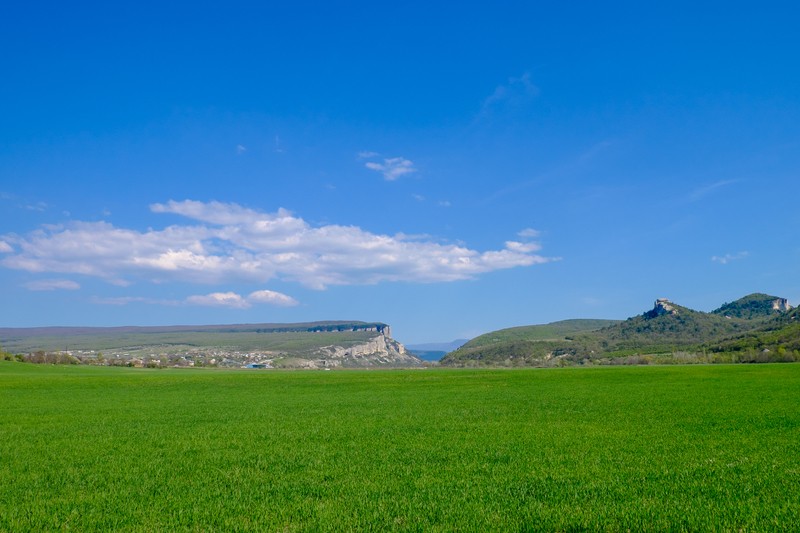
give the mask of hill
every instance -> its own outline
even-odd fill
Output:
[[[444,357],[440,364],[447,366],[542,366],[599,363],[696,362],[767,360],[800,360],[800,327],[785,299],[762,294],[753,294],[723,306],[711,313],[696,311],[664,299],[658,299],[652,309],[638,316],[598,329],[566,335],[561,339],[541,338],[548,325],[502,330],[485,335]]]
[[[404,346],[391,338],[391,328],[386,324],[378,322],[343,321],[326,321],[294,324],[253,324],[91,328],[79,327],[17,328],[0,328],[0,345],[10,352],[25,355],[26,360],[37,362],[68,361],[98,364],[116,364],[132,366],[217,366],[235,367],[253,365],[260,367],[323,367],[418,366],[422,364],[418,358],[406,352]]]
[[[704,344],[701,348],[711,353],[724,355],[743,362],[755,362],[774,361],[787,362],[800,360],[800,308],[795,308],[780,314],[765,322],[761,326],[741,335]]]
[[[474,338],[458,349],[446,355],[441,361],[442,365],[461,366],[471,361],[478,361],[484,364],[511,363],[515,365],[525,364],[526,360],[544,358],[549,351],[572,340],[572,335],[583,332],[598,330],[618,323],[618,320],[586,319],[572,319],[537,325],[512,327],[488,333]]]
[[[620,322],[616,320],[590,319],[570,319],[541,325],[521,326],[499,330],[478,336],[465,344],[464,348],[470,349],[492,345],[500,343],[518,340],[536,340],[540,341],[555,340],[562,340],[569,335],[581,332],[597,330]]]
[[[733,302],[724,304],[719,308],[711,313],[731,317],[750,319],[766,318],[776,316],[791,309],[791,307],[786,299],[768,295],[761,293],[754,293]]]

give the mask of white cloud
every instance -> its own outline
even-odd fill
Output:
[[[310,288],[323,289],[332,285],[361,285],[392,281],[424,283],[463,280],[496,270],[544,263],[555,260],[535,253],[539,248],[528,243],[522,246],[511,241],[500,251],[478,251],[461,244],[440,243],[429,239],[409,239],[401,233],[393,236],[372,233],[355,226],[326,225],[314,226],[282,208],[273,213],[263,213],[234,203],[186,201],[151,205],[152,212],[182,215],[192,222],[143,231],[117,227],[108,222],[69,222],[62,225],[46,225],[26,235],[9,234],[0,236],[10,249],[0,261],[1,266],[35,273],[48,272],[92,276],[120,285],[137,280],[159,283],[177,280],[186,283],[219,284],[232,282],[262,284],[272,279],[296,282]],[[227,305],[241,305],[236,299],[221,299]]]
[[[242,309],[250,307],[250,303],[245,300],[242,296],[233,292],[217,292],[206,295],[195,295],[187,298],[187,303],[195,305],[210,306],[216,306],[236,308]]]
[[[723,256],[712,256],[711,259],[713,261],[724,265],[729,263],[733,261],[740,260],[745,258],[750,254],[746,251],[742,251],[735,254],[727,254]]]
[[[236,149],[236,153],[237,155],[241,155],[247,152],[247,147],[241,144],[237,144]]]
[[[28,289],[34,291],[72,290],[76,290],[80,288],[80,285],[76,282],[71,280],[55,279],[47,279],[45,280],[39,280],[26,283],[23,285]]]
[[[365,163],[366,168],[373,170],[382,174],[385,180],[389,181],[393,181],[404,175],[416,172],[417,171],[412,161],[402,157],[396,157],[392,158],[384,158],[382,163],[371,161]]]
[[[451,202],[447,200],[443,200],[436,203],[441,207],[451,207]]]
[[[269,290],[262,290],[251,293],[247,298],[249,302],[270,304],[280,306],[293,306],[298,305],[297,300],[285,294]]]
[[[186,303],[193,305],[216,306],[244,309],[249,308],[254,304],[267,304],[281,306],[294,306],[298,304],[296,300],[289,296],[275,291],[267,290],[260,290],[251,293],[248,297],[244,297],[234,292],[217,292],[206,295],[197,295],[191,296],[186,299]]]
[[[529,228],[525,228],[517,233],[518,236],[524,238],[536,238],[540,236],[541,232],[535,229]]]
[[[370,151],[362,151],[357,154],[358,159],[370,159],[375,158],[380,156],[380,154],[376,152]]]
[[[525,243],[514,241],[508,241],[505,243],[507,249],[523,253],[527,253],[534,252],[541,250],[541,245],[538,243]]]
[[[4,241],[0,240],[0,253],[10,253],[14,251],[10,244]]]

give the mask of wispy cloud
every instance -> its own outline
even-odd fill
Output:
[[[532,83],[530,73],[527,72],[518,77],[510,77],[506,84],[498,85],[492,93],[483,101],[480,115],[484,116],[504,107],[517,107],[526,104],[539,95],[540,91],[538,87]]]
[[[80,285],[76,282],[71,280],[57,279],[47,279],[43,280],[38,280],[29,282],[24,284],[23,286],[32,291],[43,291],[66,290],[76,290],[80,289]]]
[[[281,154],[285,152],[284,146],[282,142],[280,137],[276,134],[274,141],[274,152],[277,153]]]
[[[0,253],[9,253],[14,251],[10,244],[4,241],[0,240]]]
[[[710,195],[720,189],[733,184],[737,183],[742,180],[722,180],[703,186],[692,191],[688,196],[688,200],[691,202],[696,202]]]
[[[392,158],[384,158],[381,162],[371,161],[365,162],[365,167],[371,170],[381,173],[386,181],[393,181],[404,175],[417,172],[412,161],[402,157],[394,157]]]
[[[177,300],[159,299],[144,297],[129,296],[127,297],[95,297],[90,300],[96,304],[121,306],[136,303],[141,303],[153,305],[163,305],[176,306],[181,304],[181,301]]]
[[[38,202],[24,205],[24,208],[28,210],[33,211],[43,212],[48,209],[48,205],[44,202],[40,201]]]
[[[597,166],[597,160],[618,144],[614,139],[605,139],[595,143],[587,148],[559,164],[529,179],[512,184],[496,191],[485,198],[485,202],[493,202],[500,198],[510,195],[515,195],[525,190],[539,186],[545,183],[557,181],[563,183],[585,174]]]
[[[247,152],[247,147],[241,144],[237,144],[236,148],[235,150],[237,155],[241,155]]]
[[[246,309],[258,304],[262,304],[285,307],[298,305],[297,300],[285,294],[269,290],[260,290],[250,293],[247,297],[231,291],[225,292],[217,292],[201,295],[191,295],[183,300],[150,298],[133,296],[104,298],[96,297],[92,299],[93,303],[107,305],[126,305],[134,303],[141,303],[155,305],[177,306],[182,305],[224,307],[240,309]]]
[[[734,261],[740,260],[745,258],[750,254],[746,251],[742,251],[734,254],[726,254],[723,256],[712,256],[711,261],[719,263],[724,265]]]
[[[271,279],[280,279],[320,290],[333,285],[362,285],[396,281],[417,283],[446,282],[473,278],[486,272],[545,263],[555,259],[537,254],[533,248],[507,244],[500,250],[478,251],[461,244],[451,244],[372,233],[356,226],[325,225],[315,226],[283,209],[273,213],[265,213],[235,204],[185,200],[151,205],[152,212],[182,215],[192,222],[143,231],[118,227],[108,222],[89,222],[73,221],[60,225],[47,225],[26,235],[9,234],[0,237],[8,245],[0,266],[37,273],[79,274],[103,279],[110,283],[121,284],[137,280],[155,283],[178,281],[186,283],[219,284],[234,282],[263,283]],[[269,298],[264,293],[253,300]]]

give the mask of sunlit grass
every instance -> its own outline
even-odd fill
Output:
[[[106,529],[151,530],[335,530],[350,529],[469,530],[570,529],[643,530],[792,530],[800,521],[800,365],[778,365],[480,371],[452,370],[307,372],[163,370],[46,366],[0,363],[0,530]]]

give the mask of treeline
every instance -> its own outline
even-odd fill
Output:
[[[361,331],[372,331],[383,332],[388,326],[382,323],[337,323],[333,324],[321,324],[307,327],[297,326],[263,327],[254,329],[255,333],[275,333],[334,332]],[[240,329],[225,330],[225,331],[236,332],[243,331]]]
[[[26,354],[13,354],[6,352],[0,352],[0,359],[8,361],[26,362],[40,364],[80,364],[81,362],[78,358],[63,352],[51,352],[37,351],[37,352]]]
[[[125,367],[150,368],[185,367],[218,367],[217,360],[200,357],[192,359],[181,356],[150,356],[129,358],[117,357],[106,357],[101,353],[89,356],[85,355],[78,356],[62,351],[49,352],[45,351],[40,351],[24,354],[14,354],[0,350],[0,360],[37,364],[78,365],[112,366]]]

